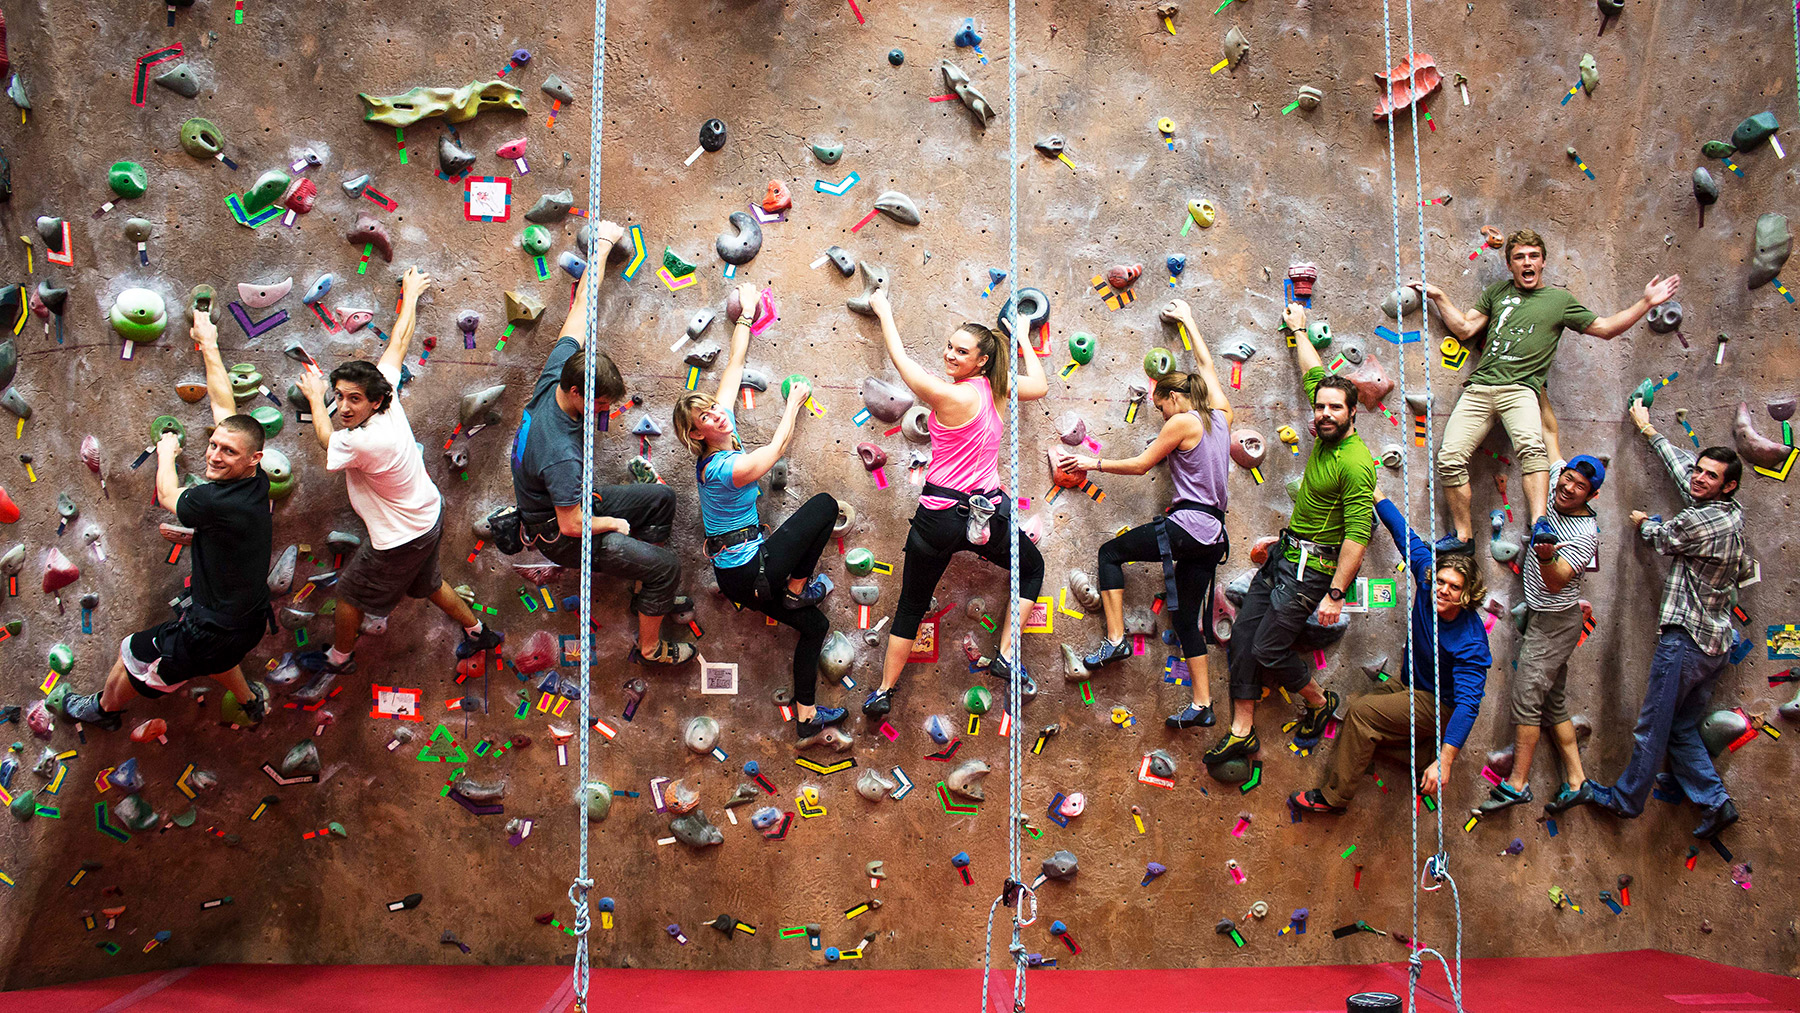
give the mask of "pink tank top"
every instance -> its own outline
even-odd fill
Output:
[[[931,437],[932,457],[925,476],[928,483],[966,492],[990,491],[1000,487],[997,463],[1003,432],[1003,422],[993,402],[991,386],[987,378],[979,376],[960,381],[977,387],[981,393],[979,414],[961,426],[947,427],[940,424],[935,411],[928,416],[928,429]],[[921,496],[919,502],[923,508],[935,510],[949,509],[957,505],[955,501],[935,496]]]

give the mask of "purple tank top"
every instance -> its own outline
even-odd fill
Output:
[[[1174,450],[1166,458],[1176,500],[1208,504],[1224,511],[1227,507],[1227,483],[1230,441],[1227,421],[1222,411],[1214,410],[1210,413],[1210,425],[1202,439],[1189,451]],[[1225,536],[1220,520],[1200,511],[1184,510],[1170,516],[1170,522],[1179,526],[1201,544],[1214,544]],[[1190,413],[1199,417],[1198,409]]]

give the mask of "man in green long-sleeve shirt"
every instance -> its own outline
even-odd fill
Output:
[[[1341,702],[1337,693],[1322,690],[1295,648],[1309,617],[1316,611],[1321,626],[1335,624],[1373,532],[1376,464],[1353,427],[1358,394],[1353,383],[1343,377],[1327,376],[1317,352],[1306,337],[1305,312],[1299,305],[1289,305],[1283,315],[1283,329],[1296,336],[1294,346],[1318,436],[1306,464],[1290,523],[1253,580],[1235,621],[1228,649],[1229,678],[1233,709],[1229,733],[1204,756],[1209,766],[1251,756],[1261,748],[1254,730],[1254,707],[1265,683],[1302,695],[1307,708],[1295,730],[1296,740],[1316,740]]]

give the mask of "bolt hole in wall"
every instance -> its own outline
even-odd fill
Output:
[[[815,967],[823,958],[778,929],[821,922],[840,949],[875,931],[862,967],[975,967],[986,909],[1006,870],[1005,754],[995,712],[967,733],[966,690],[999,682],[966,666],[963,637],[991,657],[997,634],[964,609],[978,595],[1003,622],[1004,571],[960,557],[939,585],[938,660],[906,669],[888,737],[856,711],[882,674],[845,584],[879,586],[870,624],[893,614],[917,486],[876,487],[852,449],[908,445],[854,421],[864,378],[900,383],[874,324],[841,307],[863,284],[814,261],[832,244],[886,269],[903,343],[929,369],[956,321],[992,322],[1016,286],[1048,292],[1048,397],[1021,407],[1021,522],[1039,534],[1053,622],[1021,639],[1039,689],[1015,734],[1062,726],[1024,765],[1025,875],[1057,849],[1080,855],[1082,875],[1045,884],[1027,947],[1075,968],[1398,961],[1393,936],[1320,931],[1350,924],[1410,933],[1409,775],[1378,759],[1346,815],[1291,817],[1286,795],[1318,785],[1341,738],[1293,751],[1293,706],[1276,693],[1258,706],[1262,779],[1249,793],[1211,776],[1201,756],[1223,733],[1227,695],[1222,647],[1206,663],[1219,725],[1172,732],[1161,721],[1190,691],[1166,680],[1168,614],[1154,614],[1142,650],[1081,685],[1054,679],[1064,642],[1085,654],[1103,636],[1102,610],[1068,606],[1062,574],[1093,570],[1100,544],[1170,504],[1166,479],[1090,473],[1103,498],[1054,488],[1043,456],[1074,411],[1110,463],[1142,452],[1162,422],[1147,402],[1125,421],[1152,347],[1190,371],[1199,361],[1158,313],[1171,297],[1189,301],[1215,357],[1239,329],[1261,345],[1229,392],[1236,427],[1295,428],[1301,457],[1272,449],[1257,478],[1232,465],[1221,586],[1250,571],[1251,546],[1290,520],[1288,491],[1315,443],[1294,357],[1275,328],[1291,263],[1321,264],[1310,312],[1333,325],[1322,359],[1358,341],[1410,392],[1431,384],[1433,446],[1472,366],[1442,366],[1443,314],[1384,321],[1377,306],[1394,284],[1374,0],[1300,6],[1257,0],[1179,12],[1172,34],[1149,12],[1044,1],[1022,12],[1019,103],[1006,100],[1004,6],[882,8],[736,1],[700,16],[627,18],[613,29],[601,207],[586,208],[586,34],[543,34],[549,7],[493,12],[390,4],[378,46],[358,20],[303,17],[284,0],[250,1],[244,25],[203,6],[177,9],[175,30],[109,12],[81,36],[52,30],[62,9],[13,10],[11,62],[34,108],[0,135],[12,172],[11,215],[71,222],[74,264],[49,263],[43,237],[13,246],[12,282],[72,291],[66,338],[25,320],[12,390],[35,409],[14,442],[37,463],[0,476],[22,516],[4,533],[23,548],[0,704],[44,701],[44,659],[67,644],[69,693],[98,691],[126,634],[166,619],[193,561],[160,537],[144,431],[162,414],[203,435],[211,409],[174,395],[201,375],[180,292],[336,274],[327,311],[369,310],[376,328],[345,337],[290,294],[285,323],[256,337],[221,313],[222,362],[253,364],[288,423],[267,440],[293,463],[294,491],[272,508],[274,550],[310,545],[278,605],[314,615],[253,648],[244,673],[268,683],[285,655],[333,643],[330,532],[369,534],[286,392],[301,370],[282,350],[295,341],[323,366],[381,353],[395,332],[394,282],[412,264],[438,279],[421,301],[402,404],[444,501],[442,571],[509,634],[501,665],[456,683],[458,630],[427,603],[404,599],[317,709],[284,693],[258,728],[221,723],[223,688],[131,702],[121,733],[56,716],[47,740],[23,730],[9,795],[37,794],[0,839],[0,869],[16,884],[0,926],[8,987],[220,961],[557,962],[573,941],[533,917],[565,908],[579,815],[555,739],[574,724],[506,667],[536,630],[577,636],[569,571],[538,593],[473,525],[512,500],[509,442],[561,324],[580,227],[602,217],[641,227],[647,260],[630,281],[608,268],[597,335],[638,397],[597,441],[600,481],[629,483],[639,413],[666,428],[689,371],[670,341],[746,276],[774,292],[780,318],[750,342],[751,366],[814,379],[816,402],[788,451],[795,487],[760,501],[772,526],[821,490],[857,508],[842,550],[865,549],[895,572],[852,576],[834,537],[819,566],[838,586],[822,608],[853,645],[852,690],[822,677],[819,703],[850,708],[855,773],[801,770],[794,735],[768,694],[789,682],[793,635],[718,595],[702,546],[690,454],[669,436],[643,438],[678,506],[671,540],[702,636],[672,620],[664,631],[738,671],[737,695],[702,694],[698,662],[664,672],[628,663],[637,630],[624,581],[595,581],[594,712],[617,736],[596,732],[594,776],[621,793],[595,831],[594,879],[619,910],[592,938],[596,964],[702,968]],[[1609,782],[1624,770],[1658,632],[1656,595],[1670,564],[1631,536],[1631,510],[1673,516],[1681,502],[1623,413],[1633,388],[1666,377],[1651,418],[1675,442],[1742,446],[1736,405],[1777,449],[1789,438],[1761,409],[1800,387],[1782,236],[1763,216],[1789,213],[1789,173],[1770,142],[1705,153],[1755,113],[1794,116],[1785,23],[1685,2],[1630,6],[1601,36],[1587,6],[1417,5],[1418,38],[1446,79],[1420,107],[1425,194],[1426,272],[1463,309],[1506,270],[1481,228],[1544,234],[1548,282],[1604,316],[1632,305],[1651,275],[1681,272],[1687,347],[1638,323],[1609,341],[1569,331],[1548,376],[1564,449],[1607,459],[1599,566],[1582,577],[1596,627],[1571,658],[1567,698],[1594,726],[1579,752],[1590,776]],[[1463,824],[1489,790],[1482,757],[1508,746],[1520,579],[1476,532],[1493,656],[1482,706],[1441,800],[1469,955],[1514,955],[1550,933],[1567,952],[1655,946],[1764,970],[1792,970],[1781,897],[1792,896],[1791,738],[1759,733],[1716,759],[1744,818],[1714,847],[1689,835],[1699,815],[1662,785],[1630,823],[1583,807],[1539,822],[1562,777],[1546,742],[1529,781],[1538,801]],[[1736,596],[1751,653],[1723,672],[1710,706],[1785,732],[1795,608],[1787,481],[1747,469],[1739,495],[1763,579]],[[580,212],[552,225],[546,278],[517,244],[524,222],[470,220],[464,180],[440,179],[430,147],[452,130],[482,176],[510,179],[515,205],[568,187]],[[1403,608],[1358,612],[1315,674],[1346,701],[1376,688],[1362,664],[1404,644]],[[521,89],[518,109],[370,124],[358,98],[496,82]],[[317,210],[249,227],[225,203],[312,147]],[[129,105],[131,78],[92,53],[139,54],[178,41],[210,93]],[[1404,444],[1410,490],[1384,468],[1380,487],[1426,528],[1429,462],[1402,413],[1364,405],[1356,424],[1372,448]],[[938,713],[995,773],[976,814],[947,813],[934,788],[951,773],[922,724]],[[1511,504],[1510,538],[1524,527],[1519,454],[1498,426],[1472,457],[1473,517]],[[752,262],[728,280],[710,242],[774,180],[794,198]],[[729,800],[752,758],[781,791],[761,803],[791,814],[804,776],[827,811],[768,841]],[[163,296],[165,330],[128,361],[104,320],[125,281]],[[675,842],[650,786],[683,778],[724,840],[710,856]],[[441,724],[480,784],[504,783],[503,812],[477,815],[446,793],[452,768],[416,757]],[[466,472],[439,460],[465,395],[500,384],[499,423],[473,435]],[[1006,118],[1020,133],[1020,277],[988,282],[1006,263]],[[158,832],[117,828],[124,789],[99,776],[135,758]],[[1674,89],[1659,77],[1697,35],[1738,56]],[[105,213],[93,165],[141,162],[149,188]],[[1403,269],[1417,273],[1409,114],[1400,112]],[[310,738],[333,775],[316,783],[264,783],[294,745]],[[54,547],[81,569],[60,609],[32,578]],[[196,114],[210,119],[235,170],[172,143]],[[681,729],[698,714],[718,719],[726,763],[683,749]],[[1164,584],[1154,561],[1126,567],[1125,606],[1146,612]],[[872,803],[853,788],[860,772],[898,767],[916,790]],[[783,400],[767,391],[736,412],[752,442],[774,433]],[[371,715],[375,686],[419,690],[419,722]],[[507,291],[532,294],[548,308],[498,346]],[[391,264],[342,237],[366,213],[395,237]],[[473,347],[422,348],[468,307],[484,314]],[[1442,891],[1423,902],[1422,939],[1447,946],[1456,925]],[[882,215],[851,231],[890,188],[924,209],[916,227]],[[995,114],[983,129],[938,65],[954,63]],[[1207,924],[1232,917],[1245,938],[1166,931],[1169,912]],[[1140,781],[1139,764],[1158,747],[1176,760],[1173,790]],[[1377,528],[1362,575],[1391,578],[1400,557]],[[155,222],[146,268],[118,232],[127,216]],[[1062,347],[1076,331],[1096,335],[1098,354],[1065,377]],[[723,149],[682,164],[711,117],[730,124]],[[1722,185],[1701,226],[1688,177],[1698,166]],[[1253,45],[1239,64],[1208,73],[1233,27]],[[755,938],[697,931],[724,911],[761,929]],[[1600,82],[1562,101],[1583,54],[1592,52]],[[88,931],[79,914],[112,906],[126,894],[117,927]],[[1055,794],[1089,800],[1065,827],[1047,817]],[[1633,904],[1616,916],[1598,897],[1633,875]],[[91,434],[101,472],[61,467]],[[190,764],[218,779],[191,799],[177,784]],[[1308,82],[1325,92],[1317,109],[1280,112]],[[646,679],[646,707],[622,720],[630,677]],[[1282,934],[1280,913],[1306,906],[1313,931]],[[1124,289],[1104,281],[1109,266],[1151,264]],[[987,63],[952,40],[973,16]],[[660,246],[697,268],[659,281]],[[189,439],[177,472],[199,475],[204,440]],[[166,743],[128,732],[150,716],[167,720]],[[529,172],[492,151],[523,135]],[[363,175],[393,209],[336,185]],[[576,94],[552,114],[548,67]],[[1061,133],[1071,166],[1031,147]],[[1053,919],[1081,941],[1077,957],[1047,933]],[[88,522],[104,533],[104,561],[78,538]],[[885,904],[848,922],[841,912],[872,895]],[[846,145],[836,165],[813,154],[814,141]],[[890,875],[872,892],[863,866],[878,858]],[[962,850],[976,885],[964,887],[949,857]],[[1217,208],[1209,228],[1186,211],[1201,199]],[[61,493],[81,516],[59,535]],[[278,53],[338,53],[321,66]],[[1394,346],[1377,327],[1422,338]]]

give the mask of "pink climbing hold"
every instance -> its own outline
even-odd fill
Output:
[[[534,632],[528,637],[522,650],[513,659],[514,667],[521,673],[529,675],[548,670],[555,665],[558,644],[555,635],[545,629]]]
[[[496,153],[499,157],[509,159],[518,159],[523,157],[528,147],[528,137],[521,137],[501,145],[496,149]]]
[[[1379,71],[1375,76],[1387,86],[1385,95],[1379,98],[1373,113],[1373,119],[1380,120],[1428,97],[1442,85],[1442,77],[1433,57],[1425,53],[1414,53],[1409,60],[1403,60],[1385,73]]]
[[[55,593],[79,580],[81,574],[80,569],[57,548],[52,546],[46,559],[42,587],[43,592],[47,594]]]

